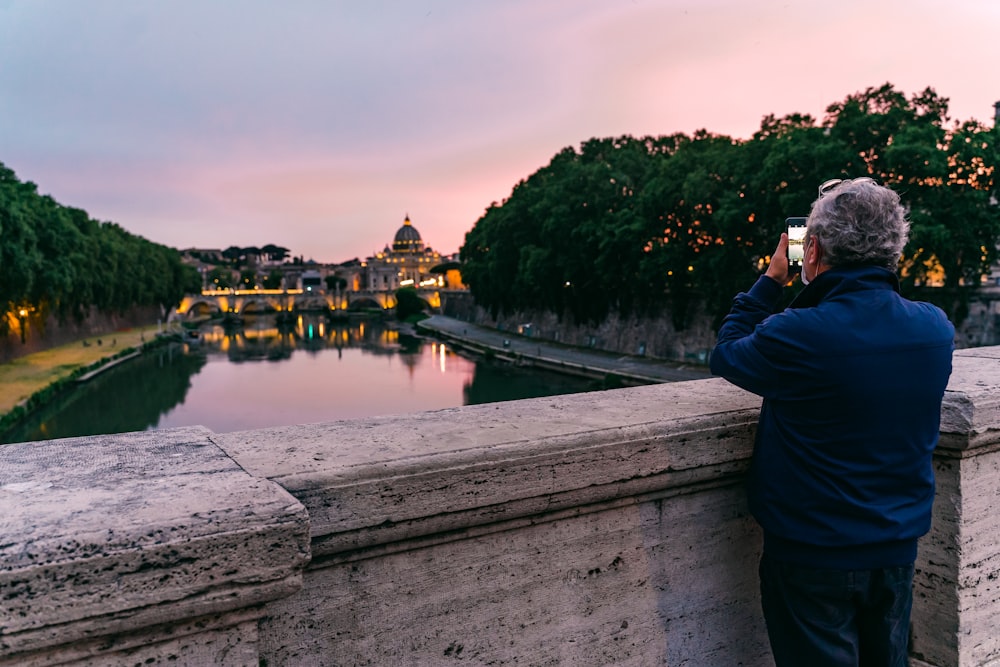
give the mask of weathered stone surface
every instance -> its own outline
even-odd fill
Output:
[[[734,646],[748,653],[743,665],[767,659],[766,642],[759,622],[755,567],[759,549],[755,526],[743,535],[711,499],[730,490],[729,507],[743,507],[742,492],[732,483],[749,457],[759,400],[716,379],[354,422],[315,425],[214,437],[243,465],[282,484],[307,505],[313,518],[314,551],[322,557],[309,572],[306,592],[270,606],[261,643],[276,656],[332,651],[347,660],[412,664],[453,657],[461,645],[466,659],[513,665],[520,660],[542,664],[606,664],[612,646],[619,664],[729,664]],[[992,656],[992,635],[975,622],[996,604],[994,590],[971,573],[982,564],[991,565],[997,551],[987,513],[974,511],[966,496],[970,493],[990,505],[994,494],[970,479],[995,480],[994,475],[976,476],[983,456],[992,451],[1000,417],[1000,350],[968,350],[958,353],[942,413],[943,446],[936,462],[940,484],[933,531],[922,542],[916,582],[915,633],[916,654],[936,665],[979,664],[971,656]],[[634,586],[615,586],[632,594],[622,599],[602,590],[604,604],[636,610],[626,623],[635,633],[631,644],[601,633],[610,621],[596,620],[593,610],[563,609],[557,602],[570,593],[560,568],[580,569],[574,559],[596,564],[606,557],[661,572],[672,582],[652,608]],[[635,513],[659,505],[693,516],[689,523],[670,521],[671,546],[650,560],[627,559],[610,545],[630,545],[629,537],[643,533]],[[687,578],[670,563],[711,563],[715,553],[722,571],[738,562],[744,575],[733,599],[710,591],[719,571],[700,571],[700,577]],[[705,623],[681,630],[676,622],[655,628],[643,623],[668,607],[700,604],[697,614]],[[733,632],[715,655],[713,603],[732,608]],[[507,553],[532,556],[490,578],[481,574]],[[332,606],[315,592],[346,589],[352,591]],[[586,547],[557,538],[578,531],[590,536]],[[523,584],[521,572],[542,571],[540,578]],[[310,617],[311,627],[280,620]],[[455,636],[456,617],[471,630]],[[701,534],[692,526],[720,527]],[[694,561],[685,561],[677,551],[686,549]],[[515,629],[506,620],[514,615],[521,620]],[[391,628],[412,628],[403,638]],[[719,547],[733,539],[734,553]],[[498,610],[504,600],[519,601]]]
[[[1000,604],[1000,518],[995,509],[1000,503],[1000,452],[993,450],[981,451],[978,455],[959,458],[941,457],[936,460],[937,491],[932,530],[921,542],[915,578],[914,632],[913,643],[915,655],[936,666],[963,665],[992,665],[1000,663],[1000,640],[996,620]]]
[[[943,402],[941,430],[943,450],[963,450],[972,447],[995,446],[1000,440],[1000,364],[997,360],[1000,355],[997,348],[979,348],[957,351],[954,356],[952,377]],[[961,438],[952,438],[955,433]]]
[[[314,561],[301,594],[268,606],[261,639],[263,653],[283,665],[322,655],[317,664],[438,664],[455,658],[493,664],[645,665],[650,664],[766,664],[769,655],[755,587],[760,535],[746,511],[740,479],[749,457],[760,400],[719,379],[471,407],[405,416],[216,435],[212,439],[250,471],[279,482],[308,507],[312,523]]]
[[[743,470],[749,457],[760,400],[718,379],[474,406],[410,415],[214,435],[212,439],[251,473],[273,479],[297,497],[309,509],[316,555],[320,555],[429,533],[456,529],[704,481],[715,481]]]
[[[308,517],[301,505],[275,484],[249,475],[209,441],[207,429],[191,428],[154,432],[7,445],[0,449],[0,600],[4,612],[0,625],[0,657],[104,636],[137,631],[145,627],[253,606],[292,592],[301,585],[301,570],[309,559]]]
[[[996,512],[1000,498],[1000,348],[976,348],[955,353],[953,374],[942,408],[941,442],[935,458],[936,494],[931,532],[921,540],[914,581],[913,654],[930,666],[943,667],[954,665],[990,665],[1000,663],[1000,635],[996,631],[996,618],[1000,604],[1000,521]]]
[[[11,658],[0,658],[0,667],[49,667],[56,665],[67,667],[143,667],[160,665],[202,667],[259,667],[261,663],[258,642],[259,607],[201,617],[112,636],[80,641],[30,653],[19,653]]]
[[[359,553],[357,560],[309,570],[302,593],[270,605],[261,627],[261,652],[277,664],[341,665],[438,665],[456,663],[484,665],[692,665],[768,665],[770,659],[756,592],[760,537],[746,511],[741,487],[732,485],[663,499],[620,504],[510,527],[503,525],[475,537],[372,558]]]
[[[960,537],[962,504],[960,469],[962,460],[949,457],[935,457],[935,472],[937,488],[933,510],[931,531],[920,540],[914,576],[912,622],[912,652],[914,656],[926,660],[928,665],[938,667],[958,666],[959,589],[957,582],[957,575],[961,566]]]
[[[996,512],[1000,504],[1000,451],[992,451],[963,460],[960,472],[963,503],[960,549],[962,560],[958,578],[960,597],[958,606],[960,618],[958,633],[961,652],[969,664],[982,665],[1000,664],[1000,625],[997,620],[1000,615],[1000,513]]]

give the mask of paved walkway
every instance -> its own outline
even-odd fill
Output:
[[[658,383],[698,379],[711,377],[707,367],[693,364],[683,364],[563,345],[552,342],[529,338],[476,325],[440,315],[435,315],[418,323],[417,327],[422,330],[433,332],[462,346],[481,353],[491,350],[497,357],[519,362],[527,362],[544,367],[598,376],[612,374],[641,383]]]

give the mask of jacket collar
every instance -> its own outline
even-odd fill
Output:
[[[865,290],[892,290],[899,293],[898,278],[894,272],[882,267],[867,265],[849,265],[829,269],[818,276],[798,294],[788,308],[803,308],[812,307],[829,298],[846,293]]]

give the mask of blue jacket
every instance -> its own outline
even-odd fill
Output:
[[[783,288],[763,275],[747,293],[739,293],[721,327],[710,361],[712,373],[764,398],[748,480],[748,505],[764,532],[766,553],[778,559],[819,568],[862,569],[910,564],[915,559],[917,538],[929,531],[934,490],[932,455],[939,434],[941,401],[951,372],[954,329],[940,308],[900,297],[894,273],[870,265],[832,268],[816,277],[786,310],[772,315]]]

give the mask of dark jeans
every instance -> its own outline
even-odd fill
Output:
[[[764,554],[759,569],[763,612],[776,665],[780,667],[905,667],[908,663],[909,622],[912,603],[913,565],[867,570],[849,571],[812,569],[775,560]]]

